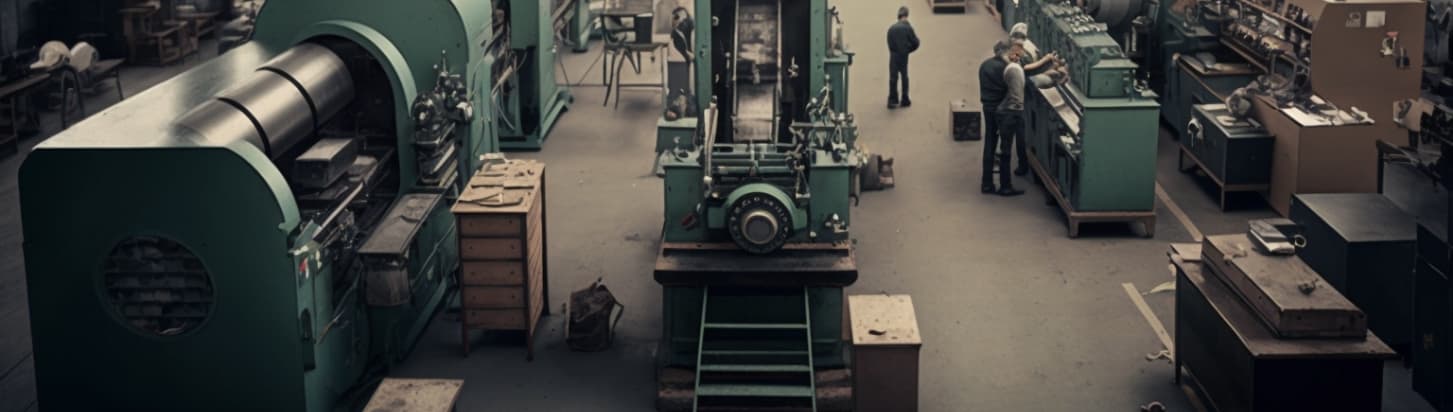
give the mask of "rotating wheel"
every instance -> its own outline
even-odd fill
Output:
[[[792,224],[790,210],[772,196],[762,193],[752,193],[744,196],[733,205],[727,224],[730,235],[734,242],[745,251],[755,254],[767,254],[780,249],[786,242],[791,233]]]

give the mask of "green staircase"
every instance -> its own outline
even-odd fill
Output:
[[[774,410],[816,411],[816,393],[809,303],[806,288],[786,289],[737,289],[704,287],[703,292],[693,411],[707,411],[718,409],[734,410],[757,407],[770,407]],[[756,307],[800,307],[801,311],[781,311],[789,313],[764,313],[760,310],[747,310]]]

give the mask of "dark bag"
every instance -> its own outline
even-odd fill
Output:
[[[624,314],[624,306],[616,300],[601,279],[597,279],[593,284],[586,288],[571,293],[567,308],[566,343],[571,350],[586,352],[596,352],[608,349],[612,344],[614,328]]]

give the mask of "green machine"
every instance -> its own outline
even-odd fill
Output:
[[[554,10],[552,14],[555,30],[562,42],[570,46],[574,52],[581,53],[588,50],[591,36],[591,28],[593,24],[593,17],[590,10],[590,0],[553,0]]]
[[[1077,217],[1087,213],[1118,213],[1144,220],[1145,214],[1153,218],[1159,107],[1155,95],[1134,78],[1137,67],[1107,33],[1107,25],[1098,22],[1079,7],[1058,1],[1021,0],[1018,7],[1019,15],[1030,26],[1030,40],[1045,52],[1053,51],[1064,59],[1070,70],[1069,83],[1028,93],[1026,100],[1026,142],[1041,180],[1065,210],[1070,220],[1072,237],[1076,232]]]
[[[660,362],[667,367],[695,370],[693,401],[696,407],[728,407],[764,403],[776,406],[812,408],[815,404],[814,370],[845,367],[843,345],[844,287],[857,280],[857,268],[848,228],[864,155],[856,147],[858,131],[852,115],[839,110],[846,107],[847,54],[831,40],[833,13],[825,0],[697,0],[696,81],[702,113],[691,139],[680,139],[664,155],[664,237],[653,277],[663,286],[664,320]]]
[[[588,8],[579,4],[563,10],[556,9],[552,1],[532,0],[497,0],[490,43],[484,46],[486,55],[494,71],[491,75],[493,83],[488,95],[495,112],[491,115],[498,121],[499,141],[503,150],[540,150],[549,132],[573,99],[568,89],[556,83],[557,33],[571,30],[559,25],[588,24]],[[572,17],[556,16],[558,12],[572,11]],[[585,8],[585,16],[580,16],[581,8]],[[585,18],[585,23],[576,19]]]
[[[93,116],[39,145],[23,164],[19,183],[38,401],[46,410],[211,410],[326,411],[353,406],[374,379],[406,355],[442,303],[458,264],[455,225],[448,208],[470,175],[499,147],[491,93],[497,60],[486,54],[500,31],[489,1],[310,0],[269,2],[259,15],[255,40]]]

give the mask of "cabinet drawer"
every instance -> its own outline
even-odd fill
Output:
[[[525,329],[527,323],[524,316],[524,311],[517,309],[494,310],[484,309],[464,310],[465,322],[468,327],[475,328],[506,329]]]
[[[459,215],[460,236],[503,237],[518,237],[521,232],[522,215]]]
[[[524,284],[523,268],[520,262],[509,262],[490,261],[474,262],[467,261],[462,263],[462,285],[471,286],[520,286]]]
[[[523,259],[522,246],[520,239],[460,238],[460,253],[462,258],[467,259]]]
[[[467,286],[462,288],[463,304],[465,309],[476,308],[520,308],[525,306],[521,287],[491,287]]]

